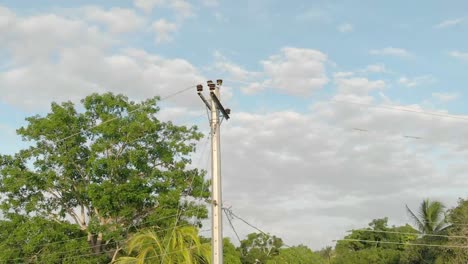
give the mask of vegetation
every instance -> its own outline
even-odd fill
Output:
[[[195,143],[202,138],[196,127],[179,126],[158,120],[158,97],[138,104],[121,95],[104,94],[93,94],[83,99],[80,107],[68,102],[60,104],[53,103],[50,112],[44,116],[28,117],[26,125],[17,131],[30,146],[13,155],[0,155],[0,204],[2,212],[0,223],[0,262],[11,263],[181,263],[210,264],[210,241],[199,234],[202,219],[207,217],[207,208],[194,201],[209,198],[208,182],[204,182],[204,172],[190,167],[190,155],[195,151]],[[460,199],[457,206],[448,210],[438,201],[424,200],[416,210],[406,207],[413,223],[400,226],[389,226],[387,217],[373,220],[365,227],[352,231],[332,247],[328,246],[316,252],[304,245],[286,246],[281,238],[263,233],[249,233],[236,247],[228,238],[224,240],[224,258],[226,264],[288,264],[358,264],[362,263],[401,264],[434,263],[465,264],[468,260],[468,200]]]
[[[28,117],[26,126],[18,129],[18,134],[30,143],[30,147],[22,150],[12,156],[0,156],[0,180],[1,206],[5,218],[4,225],[17,225],[20,216],[27,220],[33,215],[46,223],[65,223],[81,234],[69,237],[84,236],[91,250],[86,254],[107,255],[110,261],[119,255],[128,237],[137,230],[147,227],[167,228],[177,221],[178,225],[187,223],[186,219],[196,216],[198,220],[207,216],[206,208],[193,202],[197,198],[209,197],[208,184],[203,184],[204,173],[196,169],[188,169],[191,154],[195,149],[195,144],[202,136],[195,127],[178,126],[157,119],[158,109],[156,97],[141,103],[134,103],[124,96],[109,94],[91,94],[82,101],[82,105],[77,107],[70,102],[59,104],[53,103],[48,115]],[[45,251],[44,247],[33,250],[15,253],[0,257],[29,259]],[[33,234],[26,233],[18,242],[29,240]],[[69,256],[77,256],[76,252],[70,252]],[[47,240],[52,242],[59,239]]]
[[[211,256],[210,251],[210,247],[208,243],[201,243],[199,238],[197,229],[190,226],[178,227],[165,233],[164,238],[159,234],[157,230],[146,230],[133,235],[128,242],[128,254],[136,256],[120,257],[115,263],[125,264],[152,263],[186,263],[199,264],[208,263]]]

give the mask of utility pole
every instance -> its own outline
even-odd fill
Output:
[[[230,109],[225,109],[220,101],[220,91],[219,89],[222,85],[222,80],[217,80],[216,85],[211,81],[207,82],[210,94],[210,100],[207,100],[202,93],[203,89],[203,85],[197,85],[197,92],[203,102],[209,111],[209,116],[211,131],[212,161],[212,238],[211,242],[212,248],[212,264],[223,264],[223,240],[222,217],[222,195],[221,172],[220,134],[220,125],[222,120],[220,116],[227,120],[229,119]]]

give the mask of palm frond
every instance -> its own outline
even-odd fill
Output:
[[[425,229],[425,224],[422,222],[420,220],[410,208],[406,205],[406,208],[408,213],[417,227],[416,230],[417,228],[420,232]]]

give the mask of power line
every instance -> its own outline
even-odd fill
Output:
[[[407,112],[425,115],[438,117],[443,118],[450,118],[459,120],[468,121],[468,118],[462,116],[446,114],[434,112],[430,112],[421,110],[417,110],[398,106],[382,105],[377,105],[368,103],[351,101],[335,99],[331,99],[331,101],[342,103],[358,105],[371,107],[372,108],[378,108],[398,111]]]
[[[202,193],[203,192],[205,188],[205,184],[207,181],[203,178],[201,189]],[[202,207],[198,207],[197,213],[195,214],[195,218],[196,220],[199,214],[199,209]],[[202,151],[201,157],[200,155],[200,160],[204,157],[204,153],[206,149],[206,148]],[[211,136],[212,136],[210,132],[206,142],[208,143],[209,140]],[[191,246],[192,246],[194,241],[192,239],[190,247]],[[208,162],[208,159],[206,159],[207,164]],[[201,197],[199,200],[202,200],[203,203],[203,201]],[[206,144],[205,146],[206,147],[209,144]],[[195,225],[195,221],[196,221],[195,219],[194,223]],[[206,163],[205,165],[208,166]],[[211,230],[210,228],[209,230]]]
[[[246,224],[264,235],[269,236],[271,236],[270,235],[254,225],[250,223],[244,219],[235,214],[231,209],[227,208],[224,209],[227,210],[230,215],[240,220]],[[283,242],[283,245],[288,248],[290,248],[292,247]]]
[[[384,233],[393,234],[412,235],[417,235],[433,237],[456,238],[463,238],[468,239],[468,236],[459,236],[449,235],[431,234],[423,234],[419,233],[401,232],[395,231],[377,230],[358,229],[353,230],[347,231],[350,232],[357,231],[375,233]]]
[[[204,156],[209,141],[211,136],[211,133],[209,133],[207,139],[205,147],[200,155],[200,164],[202,163],[201,161]],[[202,193],[204,191],[206,183],[205,179],[203,179],[201,189]],[[201,207],[198,207],[197,210],[196,216],[198,216],[199,212],[199,211]],[[203,202],[202,198],[198,198],[200,199],[198,200]],[[208,160],[207,158],[205,162],[208,162]],[[208,166],[207,164],[204,165]]]
[[[468,223],[466,222],[459,222],[453,221],[453,222],[448,219],[446,219],[444,223],[448,226],[468,226]],[[421,223],[429,224],[433,224],[437,225],[441,223],[435,222],[424,220],[420,220],[423,222]],[[406,218],[408,221],[409,222],[414,222],[414,218],[410,218],[408,214],[406,217]]]
[[[229,224],[231,228],[235,234],[235,235],[237,238],[240,244],[242,244],[240,237],[237,232],[231,220],[231,218],[234,216],[229,215],[228,212],[233,212],[231,211],[226,210],[226,208],[223,208],[223,210],[225,214]]]
[[[465,118],[453,115],[446,115],[439,113],[435,113],[424,111],[419,111],[406,108],[398,107],[385,106],[381,106],[370,104],[361,103],[335,99],[329,99],[332,101],[346,103],[364,105],[371,107],[379,108],[383,108],[387,110],[401,110],[406,112],[417,113],[421,113],[429,115],[436,115],[439,117],[443,117],[460,118],[464,120],[468,121],[468,118]],[[344,127],[335,126],[327,124],[329,126],[341,129],[349,129],[365,133],[371,133],[388,134],[392,135],[394,133],[386,133],[375,131],[370,130],[365,128],[357,127],[348,128]],[[402,134],[398,134],[403,138],[415,140],[422,140],[426,138],[416,135]],[[242,81],[238,80],[227,79],[228,81],[242,83],[247,84],[251,84],[251,82]]]
[[[179,249],[181,250],[176,250],[167,252],[163,254],[159,254],[152,257],[145,258],[145,260],[148,259],[152,259],[157,257],[170,255],[175,253],[178,252],[186,251],[187,249]],[[74,259],[78,257],[88,256],[97,255],[113,252],[113,250],[106,250],[108,251],[103,251],[97,254],[96,253],[79,255],[68,258],[69,259]],[[201,244],[200,246],[191,246],[188,250],[192,249],[197,248],[204,245],[205,244]],[[211,231],[211,229],[206,229],[204,230],[200,230],[199,232]],[[151,243],[143,243],[142,245],[153,244]]]
[[[432,112],[421,110],[417,110],[403,107],[387,105],[376,105],[368,103],[351,101],[335,99],[331,99],[331,101],[343,103],[359,105],[366,106],[374,108],[383,108],[381,109],[400,111],[413,113],[426,115],[439,117],[442,118],[450,118],[464,121],[468,121],[468,117],[467,117],[456,115],[445,114],[436,112]],[[225,79],[229,81],[250,85],[254,82],[249,82],[240,80],[230,79]],[[263,86],[266,88],[271,88],[273,87],[267,86]]]
[[[209,141],[210,136],[208,136],[204,146],[201,154],[199,158],[199,162],[198,163],[200,164]],[[174,227],[172,231],[172,235],[175,231],[176,227],[179,220],[179,215],[177,214],[174,224]],[[193,183],[195,178],[195,174],[193,174],[190,184],[189,189],[192,189]],[[170,238],[164,250],[165,251],[166,251],[170,244]],[[180,202],[177,209],[178,213],[181,213],[180,207],[181,209]],[[164,258],[164,256],[161,260],[161,264],[163,264]],[[203,178],[203,186],[205,181]],[[203,192],[203,188],[201,191]]]
[[[124,238],[126,239],[115,240],[111,242],[103,244],[102,246],[107,246],[117,244],[121,242],[124,242],[128,240],[128,238]],[[154,230],[156,231],[152,231],[157,234],[169,230],[173,229],[175,227],[169,227],[169,228]],[[77,251],[77,249],[73,249],[75,250],[69,250],[65,251],[53,252],[56,254],[61,254],[72,253]],[[94,255],[111,252],[115,249],[111,249],[109,250],[104,250],[100,252],[102,253],[94,253],[86,254],[86,256]],[[0,260],[1,261],[9,261],[20,260],[24,258],[16,258],[12,259]],[[189,227],[193,225],[188,224],[185,224],[176,226],[177,227]],[[206,229],[202,230],[197,231],[200,232],[205,232],[211,230],[209,229]],[[69,239],[72,240],[74,239]]]
[[[156,255],[151,257],[145,258],[145,260],[156,258],[158,257],[170,255],[175,253],[178,252],[186,251],[187,249],[181,249],[179,250],[171,251],[171,252],[163,254]],[[199,245],[201,246],[191,246],[189,249],[199,248],[200,247],[204,246],[204,244]]]
[[[254,225],[249,223],[249,222],[235,214],[234,214],[230,208],[225,208],[225,210],[227,210],[230,215],[235,217],[236,218],[240,220],[249,226],[253,228],[258,231],[264,235],[265,235],[268,237],[270,237],[271,236],[259,228]],[[292,249],[292,247],[285,243],[281,240],[284,247]],[[295,251],[292,251],[292,255],[293,254],[298,257],[298,253],[297,255]]]
[[[385,241],[368,240],[354,239],[340,239],[338,240],[333,240],[333,242],[345,241],[356,242],[372,243],[381,244],[394,244],[399,245],[418,246],[436,247],[447,248],[468,248],[468,246],[454,245],[445,245],[433,244],[413,243],[405,243],[401,242]]]
[[[77,240],[88,238],[88,235],[84,236],[82,236],[80,237],[74,238],[58,241],[51,242],[39,244],[38,246],[43,247],[56,244],[64,243]],[[154,222],[170,218],[176,216],[176,214],[174,214],[163,217],[149,220],[139,223],[139,225],[143,225],[145,224]],[[122,229],[121,231],[125,231],[130,229],[131,228],[135,226],[133,225],[127,227]],[[200,209],[199,208],[195,209],[185,210],[185,212],[190,212],[197,211]],[[8,238],[6,240],[12,236],[14,235],[12,234],[10,234]],[[23,244],[14,243],[17,245],[21,245]],[[187,226],[185,225],[179,225],[182,226]]]

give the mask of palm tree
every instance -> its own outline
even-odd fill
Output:
[[[161,238],[155,230],[149,230],[143,231],[130,238],[128,242],[128,254],[137,256],[121,257],[114,262],[120,264],[134,264],[157,263],[177,263],[200,264],[210,264],[210,245],[206,243],[201,243],[198,235],[198,231],[195,227],[189,226],[183,227],[178,227],[171,231]]]
[[[445,231],[449,226],[446,221],[444,212],[445,206],[441,202],[437,201],[431,201],[428,199],[422,200],[422,203],[415,214],[406,204],[406,209],[414,222],[421,235],[428,234],[439,234]]]

